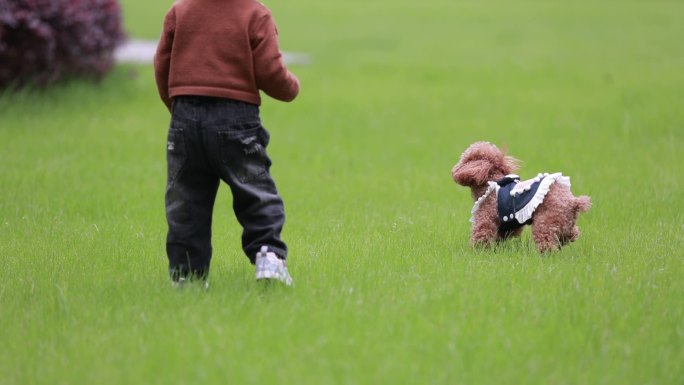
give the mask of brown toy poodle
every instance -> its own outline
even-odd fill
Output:
[[[475,142],[461,156],[459,162],[452,168],[452,177],[456,183],[470,188],[475,203],[471,213],[472,230],[471,243],[476,246],[489,246],[506,239],[520,236],[524,225],[531,224],[534,242],[541,253],[558,250],[562,246],[574,241],[579,237],[580,233],[576,223],[580,212],[586,212],[591,206],[591,199],[587,196],[574,197],[570,189],[570,179],[560,173],[548,174],[539,174],[533,179],[520,181],[518,175],[510,174],[518,169],[519,161],[488,142]]]

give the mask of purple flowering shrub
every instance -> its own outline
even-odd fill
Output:
[[[117,0],[0,0],[0,88],[30,84],[44,86],[62,79],[80,76],[92,77],[98,79],[104,76],[112,67],[114,49],[124,40],[121,13]]]

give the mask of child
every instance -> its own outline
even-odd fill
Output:
[[[178,0],[165,17],[162,36],[154,59],[155,75],[160,97],[172,114],[167,143],[167,161],[166,214],[169,228],[166,243],[170,277],[176,287],[189,279],[202,279],[206,283],[212,253],[211,238],[212,210],[221,179],[231,187],[235,215],[243,228],[242,247],[251,262],[256,265],[256,279],[274,279],[291,286],[292,280],[286,267],[287,247],[280,237],[285,218],[283,203],[269,172],[271,161],[266,152],[270,135],[260,122],[259,107],[261,102],[259,90],[276,99],[287,102],[292,101],[299,93],[299,80],[286,67],[278,47],[277,30],[270,11],[256,0]]]

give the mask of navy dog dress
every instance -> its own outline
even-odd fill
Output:
[[[534,212],[538,206],[542,203],[552,184],[557,183],[570,187],[570,178],[558,173],[550,174],[546,173],[544,174],[538,174],[535,178],[524,181],[519,181],[519,176],[511,174],[496,182],[488,181],[488,190],[476,201],[471,213],[471,222],[474,222],[474,216],[481,204],[492,192],[496,192],[497,202],[497,210],[500,223],[499,231],[508,231],[513,230],[526,224],[531,221]]]

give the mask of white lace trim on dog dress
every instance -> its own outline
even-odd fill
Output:
[[[488,181],[488,187],[484,194],[478,198],[474,204],[473,208],[471,210],[471,215],[470,222],[473,223],[475,222],[475,214],[479,209],[482,202],[493,192],[497,192],[500,187],[496,182]]]
[[[488,187],[486,192],[476,201],[472,210],[471,222],[474,222],[474,215],[478,211],[481,204],[492,192],[496,192],[497,202],[497,209],[500,222],[507,227],[514,227],[521,226],[531,219],[534,212],[538,206],[542,203],[552,184],[557,183],[570,187],[570,178],[558,173],[550,174],[547,173],[543,174],[538,174],[535,178],[520,182],[518,175],[509,175],[497,182],[488,181]]]

